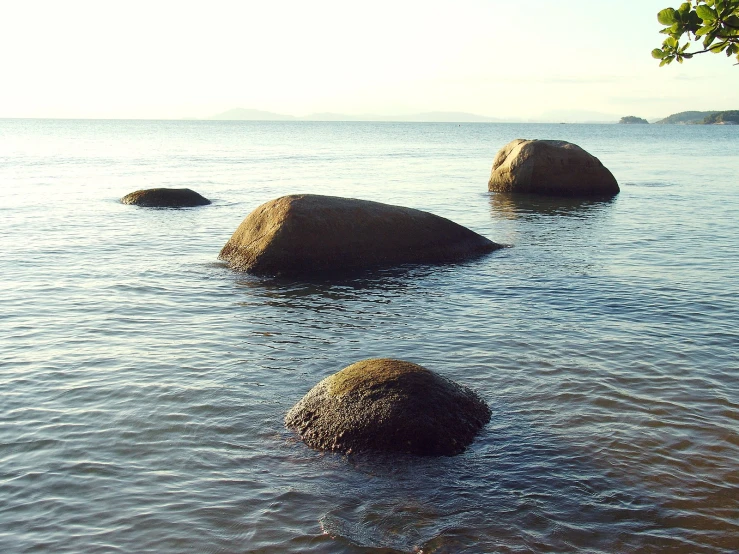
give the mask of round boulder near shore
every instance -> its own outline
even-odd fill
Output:
[[[614,176],[599,160],[577,145],[565,141],[555,140],[536,140],[516,139],[508,144],[499,151],[494,160],[488,188],[492,192],[515,193],[528,193],[561,196],[612,196],[619,193],[620,189]]]
[[[367,359],[353,364],[319,382],[289,411],[285,419],[286,426],[296,431],[307,445],[317,450],[347,453],[371,451],[420,455],[455,455],[463,452],[492,416],[489,407],[476,393],[419,365],[394,359]]]
[[[211,204],[211,201],[194,191],[188,188],[177,189],[169,188],[154,188],[139,190],[131,193],[121,198],[121,203],[147,207],[158,207],[169,208],[192,207],[201,206]]]
[[[364,200],[308,194],[281,197],[261,205],[245,218],[219,254],[219,258],[228,262],[231,268],[258,275],[296,276],[368,269],[394,265],[456,262],[488,253],[502,246],[448,219],[419,210]]]

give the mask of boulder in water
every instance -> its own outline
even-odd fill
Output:
[[[561,196],[613,196],[620,191],[617,181],[612,174],[598,159],[576,145],[565,141],[551,140],[534,140],[518,139],[509,143],[498,152],[494,161],[488,187],[491,192],[530,193]]]
[[[191,207],[206,205],[211,204],[211,201],[191,189],[154,188],[135,191],[125,196],[121,200],[122,203],[136,205],[144,207],[163,207],[168,208]]]
[[[232,268],[259,275],[301,275],[322,274],[405,264],[457,262],[490,252],[502,246],[446,218],[419,210],[363,200],[319,195],[304,194],[281,197],[259,206],[243,221],[219,254],[219,258],[227,261]]]
[[[309,446],[318,450],[345,453],[371,451],[401,453],[420,455],[453,455],[463,452],[490,418],[490,408],[474,392],[423,367],[409,362],[390,359],[368,359],[351,365],[319,382],[288,413],[285,420],[287,427],[294,429]]]

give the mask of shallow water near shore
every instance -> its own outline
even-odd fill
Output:
[[[739,265],[736,217],[739,207],[739,127],[675,126],[0,120],[0,552],[339,552],[716,552],[737,552],[739,533]],[[250,210],[279,195],[302,192],[358,197],[423,209],[449,218],[510,247],[457,266],[396,268],[328,281],[265,279],[232,272],[216,259],[220,249]],[[466,453],[452,458],[342,456],[311,451],[282,425],[285,414],[319,379],[367,357],[396,357],[419,363],[476,390],[491,405],[492,419]],[[499,148],[514,138],[553,138],[573,141],[601,159],[619,181],[622,193],[609,201],[577,201],[490,195],[485,189],[492,159]],[[117,199],[139,188],[190,187],[213,201],[213,205],[175,211],[122,206]]]

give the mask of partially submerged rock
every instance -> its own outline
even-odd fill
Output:
[[[454,455],[462,452],[473,440],[475,436],[490,419],[491,412],[487,405],[471,390],[413,363],[390,359],[370,359],[358,362],[321,381],[302,398],[288,413],[285,419],[287,427],[294,429],[310,447],[319,450],[347,453],[369,451],[404,453],[419,455]]]
[[[489,191],[497,192],[530,193],[564,196],[612,196],[620,191],[617,181],[610,171],[595,157],[576,145],[565,141],[551,140],[534,140],[516,139],[501,149],[495,157],[488,186]]]
[[[130,204],[145,207],[166,207],[170,208],[187,207],[193,207],[211,204],[211,201],[191,189],[185,188],[181,189],[161,188],[139,190],[125,196],[120,200],[124,204]]]
[[[355,199],[307,194],[286,196],[268,202],[255,209],[241,224],[219,254],[219,258],[227,261],[232,268],[259,275],[306,275],[417,263],[441,263],[461,261],[493,251],[501,246],[478,234],[447,219],[420,210]]]

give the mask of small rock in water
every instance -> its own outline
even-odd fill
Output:
[[[488,185],[490,192],[529,193],[559,196],[612,196],[619,193],[620,189],[614,176],[598,159],[576,145],[565,141],[516,139],[502,148],[496,155]]]
[[[391,359],[370,359],[355,363],[324,379],[306,394],[288,413],[285,420],[287,427],[294,429],[309,446],[315,449],[346,453],[372,451],[429,455],[454,455],[463,452],[490,418],[490,409],[476,393],[421,366],[409,362]]]
[[[146,207],[165,207],[172,208],[201,206],[211,204],[211,201],[191,189],[185,188],[181,189],[161,188],[155,188],[151,189],[145,189],[136,191],[125,196],[121,200],[122,203]]]

